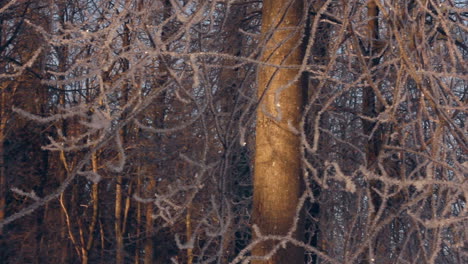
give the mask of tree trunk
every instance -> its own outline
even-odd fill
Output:
[[[92,193],[91,193],[93,204],[93,212],[89,227],[88,235],[88,239],[86,245],[83,245],[82,252],[82,264],[86,264],[89,263],[89,254],[93,246],[94,240],[94,234],[96,227],[98,218],[99,210],[99,183],[93,183],[92,188]],[[92,161],[92,169],[94,173],[97,173],[97,154],[93,152]]]
[[[136,228],[135,232],[137,237],[139,238],[141,235],[142,225],[142,204],[140,203],[136,203]],[[140,171],[141,171],[141,167],[142,166],[138,165],[137,172],[137,182],[135,187],[135,191],[137,194],[141,196],[141,191],[142,181]],[[139,239],[137,239],[135,243],[134,260],[134,264],[139,264],[140,262],[140,247],[141,243]]]
[[[186,228],[186,238],[187,240],[191,239],[192,233],[192,227],[191,210],[191,206],[190,203],[187,207],[185,226]],[[193,248],[189,248],[191,247],[187,248],[187,264],[193,264],[194,255],[193,254]]]
[[[5,169],[4,150],[4,135],[3,122],[0,125],[3,128],[0,128],[0,222],[2,222],[6,215],[6,199],[7,185]],[[0,226],[0,259],[6,259],[5,252],[7,247],[2,228]],[[3,120],[3,115],[1,119]]]
[[[239,73],[243,69],[234,67],[237,62],[231,60],[227,60],[222,63],[229,67],[223,67],[220,73],[218,83],[219,87],[221,112],[224,115],[221,118],[221,141],[225,149],[225,158],[223,162],[220,182],[221,203],[231,203],[239,194],[239,185],[235,183],[240,180],[240,176],[237,171],[239,161],[239,157],[245,150],[238,142],[237,136],[239,132],[234,126],[238,126],[239,118],[239,113],[238,109],[240,104],[239,100],[244,81],[244,74]],[[242,26],[242,21],[246,16],[246,7],[230,6],[227,12],[224,27],[226,32],[226,36],[223,42],[223,51],[221,52],[234,56],[242,56],[243,44],[244,37],[240,30]],[[235,216],[232,221],[226,221],[225,233],[221,237],[220,246],[218,254],[222,263],[228,263],[232,256],[236,254],[235,246],[236,240],[235,236],[236,224],[241,216]],[[227,219],[234,208],[224,206],[220,206],[221,215]]]
[[[258,226],[263,235],[279,235],[286,236],[293,226],[302,188],[300,142],[300,137],[291,127],[297,131],[304,101],[304,90],[300,79],[301,72],[297,69],[288,69],[269,66],[261,66],[258,73],[258,95],[261,101],[257,114],[256,143],[253,208],[253,223]],[[297,65],[301,64],[303,53],[301,47],[301,33],[300,26],[305,21],[302,21],[304,6],[302,1],[286,1],[268,0],[263,2],[263,17],[262,34],[267,37],[265,48],[262,59],[265,63],[287,66]],[[303,250],[289,245],[285,248],[281,247],[269,260],[254,260],[253,263],[302,263],[304,258]],[[264,256],[269,253],[278,242],[272,240],[257,244],[252,251],[253,256]],[[298,229],[293,236],[299,239],[302,230]]]
[[[7,106],[5,98],[6,96],[4,91],[0,95],[1,99],[0,112],[0,221],[4,220],[6,213],[6,199],[7,185],[5,169],[4,150],[5,131],[7,119],[5,110]],[[0,239],[2,234],[2,229],[0,229]],[[3,244],[3,239],[2,242]]]
[[[368,168],[377,167],[378,157],[381,147],[381,130],[377,128],[374,132],[374,127],[377,125],[375,121],[370,121],[363,118],[363,133],[367,136],[366,151],[366,162]],[[369,46],[367,55],[371,57],[376,55],[378,51],[379,28],[378,19],[379,10],[374,0],[372,0],[367,3],[368,13],[368,36]],[[364,115],[371,118],[375,118],[378,114],[379,110],[376,103],[375,93],[372,87],[366,86],[363,91],[362,111]],[[370,222],[374,221],[376,214],[380,208],[382,201],[380,196],[374,190],[379,188],[379,182],[375,181],[371,181],[369,186],[371,195],[371,201],[375,211],[369,216],[371,217]],[[364,253],[364,257],[362,263],[372,263],[376,245],[370,245]],[[375,57],[370,62],[366,60],[366,65],[361,65],[365,68],[367,64],[373,67],[379,64],[380,59]]]
[[[154,221],[153,215],[154,205],[152,202],[146,204],[146,213],[145,217],[146,219],[146,223],[145,227],[146,237],[144,247],[145,256],[144,257],[144,264],[152,264],[154,259]],[[146,193],[147,197],[151,197],[152,194],[154,194],[156,185],[156,180],[154,176],[150,176],[148,181],[148,185],[146,189]]]
[[[122,187],[123,182],[121,173],[117,177],[116,187],[115,200],[115,222],[114,229],[115,227],[116,245],[116,263],[119,264],[123,264],[124,262],[124,246],[122,228],[122,192],[123,192]]]
[[[329,50],[333,28],[331,24],[322,20],[317,21],[318,25],[317,30],[314,36],[310,36],[310,32],[319,10],[326,4],[326,0],[317,0],[310,4],[312,12],[309,13],[308,20],[305,32],[305,43],[309,43],[311,37],[314,39],[313,46],[311,52],[312,59],[311,63],[315,66],[319,65],[325,68],[329,63],[330,59]],[[321,184],[313,179],[310,183],[314,199],[306,202],[310,204],[308,213],[311,217],[309,227],[305,222],[305,228],[312,231],[309,244],[311,246],[322,252],[326,252],[326,247],[324,247],[325,237],[322,235],[321,230],[325,231],[328,227],[326,211],[327,204],[321,205],[322,196],[327,196],[328,192],[322,192]],[[330,150],[327,146],[326,140],[321,140],[318,144],[318,150],[317,157],[313,159],[316,167],[318,168],[318,174],[320,178],[324,175],[320,163],[328,158]],[[319,89],[322,84],[322,80],[315,78],[313,74],[306,73],[306,80],[308,93],[306,98],[310,98],[321,90],[327,89],[326,86]],[[316,104],[309,110],[308,115],[315,116],[322,110],[323,105]],[[316,264],[320,263],[320,259],[318,255],[313,253],[310,257],[311,264]],[[320,121],[323,127],[329,127],[328,120],[324,119]],[[305,132],[309,138],[313,133],[309,130]],[[307,123],[305,126],[308,127]]]
[[[123,239],[125,231],[125,221],[123,218],[124,211],[128,211],[128,206],[126,205],[123,211],[123,192],[125,187],[129,189],[129,193],[131,188],[129,184],[124,184],[122,172],[117,175],[115,199],[115,221],[114,225],[116,240],[116,264],[123,264],[125,260],[124,258],[125,250],[124,239]],[[130,22],[124,26],[122,38],[123,46],[125,51],[129,50],[131,43],[129,26],[132,22]],[[122,105],[128,104],[129,92],[131,88],[131,84],[129,83],[123,86],[122,95]],[[125,126],[120,133],[123,143],[126,143],[129,127]],[[123,72],[127,72],[130,66],[130,62],[125,58],[122,63]],[[125,5],[128,5],[128,0],[127,0]]]

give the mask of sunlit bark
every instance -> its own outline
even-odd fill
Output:
[[[186,233],[186,238],[189,239],[191,238],[192,234],[192,222],[191,211],[191,207],[190,204],[187,208],[185,223]],[[187,264],[193,264],[193,259],[194,257],[193,252],[193,248],[188,248],[186,254],[187,252]]]
[[[114,208],[115,219],[114,228],[116,240],[116,264],[124,264],[124,255],[125,251],[124,246],[124,239],[123,239],[125,227],[125,222],[123,218],[124,211],[128,211],[128,206],[124,207],[123,193],[125,188],[122,172],[120,172],[117,176],[115,195],[115,210]],[[130,36],[129,25],[126,23],[124,27],[124,31],[122,37],[123,49],[128,52],[130,45]],[[122,98],[121,102],[123,106],[128,102],[129,94],[128,94],[131,87],[129,83],[125,85],[123,85],[122,94]],[[128,60],[124,59],[122,62],[122,71],[125,72],[129,70],[130,64]],[[127,131],[127,126],[121,132],[119,136],[123,139],[121,139],[124,143],[128,140],[126,138],[128,134]],[[118,157],[122,159],[124,157]],[[127,188],[131,188],[128,185]],[[128,1],[125,2],[128,4]]]
[[[278,1],[271,0],[263,2],[262,34],[267,38],[262,59],[266,63],[278,65],[280,67],[260,66],[258,73],[258,96],[261,100],[257,114],[256,143],[253,208],[253,221],[263,235],[277,235],[288,236],[298,217],[297,210],[301,189],[301,168],[300,141],[297,129],[303,106],[303,87],[300,81],[301,72],[297,69],[284,67],[298,66],[302,60],[303,54],[301,50],[301,30],[304,6],[302,1]],[[285,249],[281,248],[267,261],[260,260],[252,263],[300,263],[303,258],[302,250],[289,245]],[[278,243],[271,240],[257,244],[253,251],[253,256],[266,256]],[[300,229],[292,237],[299,239]]]
[[[98,221],[99,205],[99,183],[93,183],[91,192],[92,206],[92,216],[90,220],[90,224],[88,228],[88,236],[86,244],[82,245],[82,264],[86,264],[89,263],[89,254],[93,246],[94,242],[94,235]],[[97,156],[94,152],[91,159],[92,167],[92,171],[97,174]]]

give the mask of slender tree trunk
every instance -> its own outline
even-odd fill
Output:
[[[0,83],[0,150],[0,222],[3,221],[6,216],[6,206],[8,186],[6,171],[5,148],[4,144],[7,137],[6,129],[9,118],[9,111],[6,110],[11,108],[11,100],[16,91],[17,85],[12,85],[7,82],[3,83]],[[4,231],[0,227],[0,259],[5,259],[4,252],[7,246],[5,242]],[[3,43],[2,35],[0,31],[0,43]],[[0,29],[1,29],[3,22],[2,20],[0,23]],[[10,85],[12,87],[6,87]]]
[[[239,192],[237,182],[240,176],[234,171],[238,168],[239,156],[246,149],[239,145],[236,139],[238,132],[234,127],[238,125],[238,119],[239,112],[237,111],[239,100],[239,89],[242,89],[243,78],[243,74],[239,74],[241,68],[227,67],[223,67],[219,76],[219,91],[221,99],[220,101],[222,114],[220,126],[221,141],[225,148],[225,156],[222,167],[219,193],[223,204],[220,208],[222,217],[229,217],[230,212],[233,208],[226,207],[223,203],[230,203]],[[226,37],[223,44],[223,53],[229,54],[233,56],[242,56],[243,42],[243,35],[239,30],[242,25],[242,21],[246,16],[246,7],[230,6],[224,25],[226,33]],[[231,221],[226,221],[225,233],[222,235],[218,255],[222,263],[228,263],[230,258],[235,254],[235,243],[236,221],[237,223],[239,215]],[[228,60],[222,64],[226,66],[233,66],[236,62]]]
[[[377,139],[377,135],[372,135],[372,131],[376,122],[363,119],[363,131],[365,135],[371,137],[368,140],[366,147],[366,154],[368,167],[374,165],[375,165],[380,147]],[[377,18],[379,11],[377,6],[373,0],[368,2],[368,34],[369,42],[371,43],[370,48],[370,55],[375,55],[371,50],[375,50],[377,41],[379,37],[378,19]],[[368,86],[364,88],[363,95],[363,106],[362,110],[365,115],[369,117],[375,117],[377,113],[376,105],[375,94],[372,87]],[[379,63],[379,59],[376,58],[371,61],[371,67],[375,66]]]
[[[0,221],[4,220],[6,213],[6,198],[7,184],[5,170],[4,146],[5,134],[5,129],[7,121],[5,107],[6,109],[6,102],[5,98],[6,96],[4,91],[0,92],[1,99],[0,97],[1,102],[0,109]],[[0,236],[2,235],[2,231],[0,228]]]
[[[123,206],[123,192],[125,187],[131,188],[131,185],[126,184],[124,185],[122,172],[117,177],[115,199],[115,222],[114,224],[116,240],[116,264],[123,264],[125,260],[124,257],[125,250],[124,241],[123,237],[125,232],[125,219],[122,218],[128,210],[129,204],[125,203],[125,209]],[[125,51],[128,51],[130,47],[130,31],[129,27],[132,22],[130,21],[124,25],[124,31],[122,37],[123,46]],[[131,88],[131,84],[129,83],[123,86],[122,95],[122,105],[124,105],[128,102],[129,92]],[[129,130],[128,126],[125,126],[120,133],[123,143],[127,142],[127,130]],[[123,72],[127,72],[130,66],[130,62],[125,58],[122,63],[123,65]],[[129,0],[127,0],[125,5],[128,5]]]
[[[151,202],[146,204],[146,223],[145,227],[146,237],[144,247],[145,255],[144,260],[144,264],[152,264],[154,257],[154,220],[153,216],[154,204]],[[148,187],[147,185],[146,192],[148,197],[151,197],[151,194],[154,194],[155,189],[156,185],[156,180],[154,176],[149,178]]]
[[[137,203],[136,206],[136,238],[140,238],[141,234],[142,226],[142,203]],[[141,165],[139,165],[137,169],[137,182],[135,188],[136,193],[141,196],[142,185],[141,174]],[[140,245],[141,247],[140,239],[137,239],[135,243],[134,264],[139,264],[140,262],[140,252],[141,250]]]
[[[0,222],[4,220],[6,213],[6,198],[7,184],[5,171],[4,148],[4,137],[3,122],[0,125],[3,128],[0,128]],[[2,229],[0,227],[0,259],[6,259],[5,252],[6,246],[4,234]],[[1,120],[3,121],[3,115]]]
[[[116,245],[116,264],[123,264],[124,262],[124,247],[122,229],[122,191],[123,193],[122,186],[123,182],[122,177],[123,176],[119,174],[117,177],[116,187],[115,200],[115,222],[114,229],[115,227]]]
[[[47,232],[46,228],[47,220],[47,207],[38,209],[36,217],[36,254],[35,263],[40,264],[45,262],[43,251],[45,233]],[[47,184],[47,177],[49,166],[49,155],[48,151],[38,149],[37,151],[40,155],[39,173],[40,179],[40,183],[35,193],[40,197],[44,197],[44,190]],[[37,146],[41,146],[40,142]]]
[[[145,230],[146,234],[146,238],[144,246],[145,257],[144,258],[144,264],[164,263],[164,252],[155,252],[157,243],[155,235],[154,219],[153,215],[156,208],[152,201],[146,204],[146,213],[145,217],[146,223]],[[154,120],[156,127],[164,128],[164,123],[166,112],[167,110],[164,103],[167,95],[165,90],[157,99],[157,103],[154,109]],[[148,180],[145,192],[147,197],[153,198],[156,190],[158,175],[151,175]],[[159,57],[160,62],[159,69],[158,69],[162,76],[166,76],[156,82],[162,86],[167,82],[167,77],[168,75],[166,62],[164,61],[163,57]],[[172,8],[171,4],[169,0],[162,1],[163,7],[162,11],[163,13],[163,20],[168,19],[170,16]],[[170,35],[170,29],[166,26],[162,28],[161,38],[164,44],[167,39]],[[162,141],[162,137],[158,136],[155,139],[155,143],[159,142],[161,146],[165,144]],[[163,168],[162,164],[157,164],[157,167]],[[152,41],[153,48],[156,48],[155,43]],[[140,8],[144,8],[143,1]]]
[[[39,136],[36,142],[33,141],[33,148],[36,156],[39,162],[36,166],[39,179],[39,183],[37,187],[34,188],[36,194],[40,197],[44,197],[47,192],[47,185],[50,184],[49,173],[49,167],[50,159],[49,151],[41,148],[43,146],[47,144],[48,140],[44,133]],[[38,208],[36,218],[37,231],[36,234],[36,254],[35,263],[44,263],[46,257],[44,252],[47,247],[47,238],[48,210],[48,206]],[[46,115],[48,111],[48,106],[49,95],[48,88],[44,85],[39,85],[35,84],[40,80],[36,78],[31,80],[30,86],[36,88],[36,99],[40,99],[35,102],[31,100],[29,103],[32,104],[35,109],[35,113],[42,115]],[[42,53],[37,59],[37,66],[35,67],[39,73],[46,73],[46,59],[45,54]],[[43,26],[48,29],[50,28],[50,22],[46,19]],[[46,131],[47,127],[43,125],[38,125],[39,131]]]
[[[71,240],[74,248],[77,246],[76,241],[71,229],[71,225],[67,207],[65,203],[65,192],[60,195],[59,202],[61,206],[61,213],[60,218],[62,231],[61,232],[61,238],[63,242]],[[64,170],[63,169],[57,172],[57,175],[59,182],[63,182],[71,171],[65,152],[62,150],[59,155],[59,163],[62,163]],[[58,56],[59,66],[60,72],[65,72],[67,67],[67,57],[69,56],[68,47],[63,47],[59,49]],[[59,85],[61,90],[59,94],[59,105],[64,108],[66,104],[66,89],[65,85]],[[69,253],[68,250],[68,243],[65,243],[62,245],[61,262],[63,263],[67,262],[68,257]],[[68,120],[62,120],[60,129],[65,137],[69,136],[68,135]],[[61,25],[65,24],[66,20],[64,12],[59,15]],[[56,7],[64,9],[64,5],[63,7],[59,2]],[[58,78],[62,81],[66,78],[62,76]]]
[[[261,100],[257,114],[256,143],[253,208],[253,221],[263,235],[279,235],[286,236],[293,226],[302,189],[300,139],[297,130],[303,107],[303,86],[299,78],[300,72],[296,69],[290,69],[262,66],[258,73],[258,95]],[[304,7],[303,1],[291,1],[265,0],[263,4],[263,20],[262,31],[263,35],[268,37],[262,60],[270,64],[285,66],[300,65],[303,57],[301,46],[301,27]],[[289,244],[284,249],[282,245],[269,261],[259,260],[252,263],[302,263],[304,258],[302,249],[294,247]],[[252,256],[265,256],[277,245],[279,241],[267,241],[255,245]],[[293,237],[300,239],[301,231],[297,229]],[[294,79],[298,80],[291,83]]]
[[[191,238],[192,234],[192,226],[191,209],[191,205],[188,205],[187,208],[185,226],[186,224],[186,239],[188,240]],[[193,248],[187,248],[187,264],[193,264]]]
[[[381,140],[381,132],[379,128],[375,130],[376,122],[363,119],[363,133],[367,136],[366,151],[366,160],[368,168],[377,167],[378,157],[382,143]],[[378,20],[379,10],[374,0],[370,0],[367,4],[368,16],[368,38],[369,44],[367,56],[375,56],[378,50],[379,28]],[[371,86],[365,86],[363,92],[363,96],[362,111],[365,116],[372,118],[377,116],[379,110],[377,106],[375,92]],[[375,211],[369,216],[371,217],[370,222],[373,222],[377,212],[380,208],[382,202],[380,196],[373,189],[379,189],[379,183],[376,181],[371,181],[370,184],[371,201]],[[372,263],[376,245],[370,245],[364,253],[364,258],[362,263]],[[369,64],[371,68],[379,64],[380,59],[374,57],[370,62],[366,60],[366,65],[361,65],[364,67]]]
[[[323,211],[321,201],[329,194],[326,192],[322,192],[321,184],[313,180],[310,183],[314,198],[314,202],[307,200],[308,204],[310,201],[309,212],[312,222],[306,227],[312,230],[310,241],[310,245],[318,250],[327,252],[324,246],[324,238],[320,230],[329,227],[325,217],[327,216],[322,212],[326,212],[326,207]],[[329,48],[333,26],[327,22],[320,21],[318,25],[316,35],[312,36],[314,39],[314,44],[311,51],[312,63],[324,67],[329,64]],[[316,0],[311,3],[313,11],[309,15],[305,35],[305,43],[308,43],[311,37],[310,32],[317,15],[317,11],[321,9],[327,0]],[[306,83],[308,92],[307,96],[309,98],[318,92],[318,88],[321,84],[321,80],[310,78],[306,78]],[[319,156],[316,163],[319,163],[327,158],[330,150],[326,148],[326,142],[319,142]],[[316,103],[316,106],[311,108],[309,115],[314,116],[324,107]],[[311,264],[319,264],[320,258],[315,254],[311,254]],[[323,175],[323,171],[321,164],[316,164],[318,175]],[[328,120],[324,118],[321,122],[322,127],[328,127]],[[310,136],[310,131],[305,132]],[[322,91],[327,88],[323,86]],[[325,203],[324,207],[328,206]],[[309,77],[308,73],[305,74]]]
[[[89,254],[93,246],[94,240],[94,235],[97,223],[99,211],[99,183],[93,183],[91,195],[93,203],[93,212],[88,232],[88,239],[86,245],[83,245],[82,252],[82,264],[86,264],[89,263]],[[92,156],[92,168],[93,172],[97,173],[97,155],[95,152]]]
[[[6,88],[4,83],[0,83],[0,92],[1,90],[0,97],[0,222],[4,220],[5,216],[6,202],[6,189],[7,191],[5,173],[4,146],[5,135],[6,115],[6,110],[5,112],[6,105],[6,96],[5,92]],[[3,259],[3,250],[4,246],[3,235],[3,231],[0,227],[0,258]],[[4,32],[3,31],[3,19],[0,19],[0,45],[3,45]],[[5,66],[1,64],[2,68],[2,72]]]

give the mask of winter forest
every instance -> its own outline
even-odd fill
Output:
[[[49,0],[0,0],[0,263],[131,263],[136,264],[207,263],[230,264],[353,264],[468,263],[468,134],[466,124],[468,109],[468,3],[463,0]]]

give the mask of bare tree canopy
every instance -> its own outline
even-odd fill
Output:
[[[468,216],[466,200],[468,195],[468,133],[465,125],[468,112],[468,6],[466,1],[440,0],[268,0],[260,1],[238,0],[0,0],[0,263],[225,263],[286,264],[365,263],[468,263]]]

